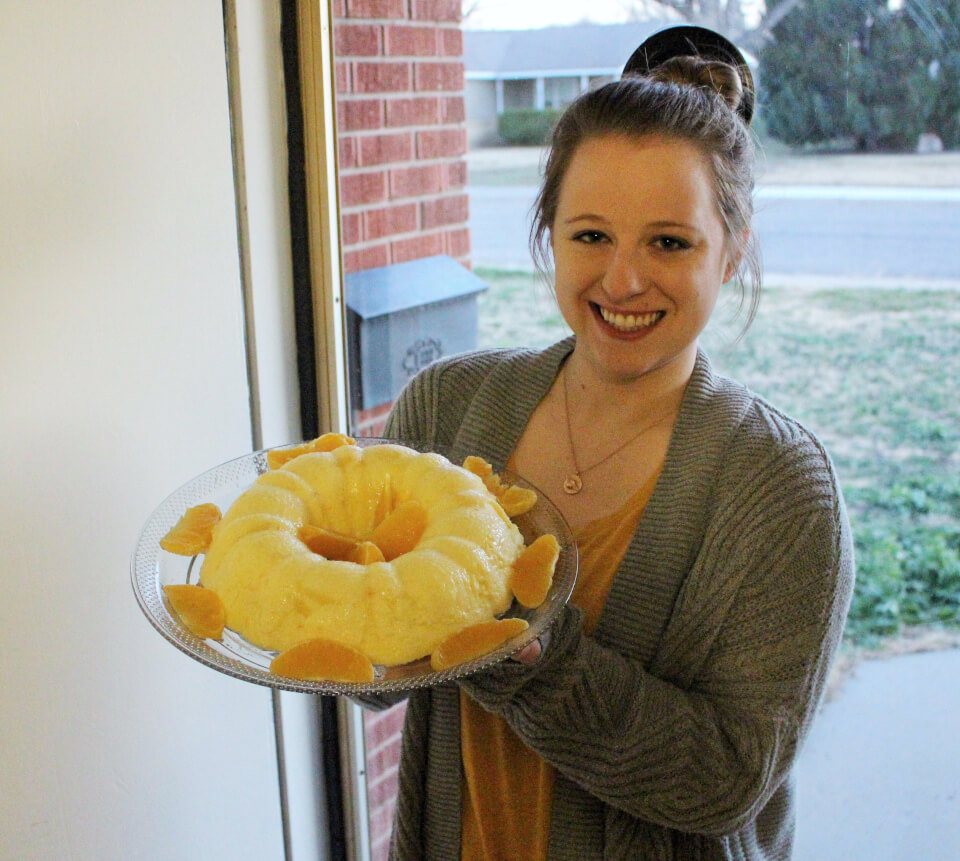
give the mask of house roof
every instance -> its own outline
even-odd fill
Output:
[[[464,30],[464,61],[467,76],[473,78],[521,78],[552,75],[601,74],[619,75],[626,61],[641,42],[654,32],[677,22],[663,20],[619,24],[562,26],[523,30]]]

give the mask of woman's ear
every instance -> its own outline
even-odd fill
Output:
[[[723,284],[727,283],[735,276],[739,269],[743,258],[743,250],[747,247],[751,234],[750,230],[744,230],[738,237],[739,241],[735,243],[733,242],[728,243],[728,257],[723,275]]]
[[[724,271],[722,283],[726,284],[730,282],[737,272],[739,268],[740,259],[740,255],[731,255],[728,261]]]

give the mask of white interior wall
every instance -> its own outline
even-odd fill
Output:
[[[249,312],[253,326],[260,443],[264,448],[300,440],[301,434],[295,340],[287,167],[286,115],[279,4],[270,0],[235,0],[237,58],[235,84],[240,110],[233,120],[241,135],[249,265]],[[310,861],[327,858],[331,852],[325,818],[326,801],[323,778],[317,698],[284,691],[276,695],[278,719],[282,725],[281,758],[285,785],[288,849],[293,861]]]
[[[286,145],[286,117],[281,45],[281,19],[279,5],[275,0],[233,0],[236,8],[239,83],[241,115],[235,119],[241,129],[245,171],[244,180],[247,207],[252,315],[255,331],[256,360],[255,367],[264,447],[299,441],[301,436],[295,342]]]
[[[270,692],[220,675],[185,657],[155,633],[139,611],[129,584],[129,561],[140,527],[162,497],[198,472],[251,449],[251,435],[231,168],[221,3],[98,0],[83,3],[0,3],[0,431],[0,543],[4,559],[0,605],[0,822],[0,857],[19,859],[276,859],[283,858]],[[289,414],[270,420],[272,439],[289,436]]]

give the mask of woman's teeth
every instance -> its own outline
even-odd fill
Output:
[[[639,330],[651,326],[660,320],[665,313],[661,311],[651,312],[637,315],[614,313],[600,306],[599,310],[604,321],[618,330],[626,332]]]

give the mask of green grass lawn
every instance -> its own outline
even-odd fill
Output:
[[[756,320],[742,339],[737,338],[742,322],[735,318],[735,302],[720,308],[702,340],[716,368],[742,382],[808,426],[821,438],[834,459],[849,507],[857,547],[858,583],[846,630],[850,643],[869,646],[910,626],[941,626],[960,629],[960,366],[960,292],[948,290],[773,288],[766,290]],[[490,288],[480,299],[480,346],[547,346],[568,332],[547,289],[530,274],[477,269]]]

